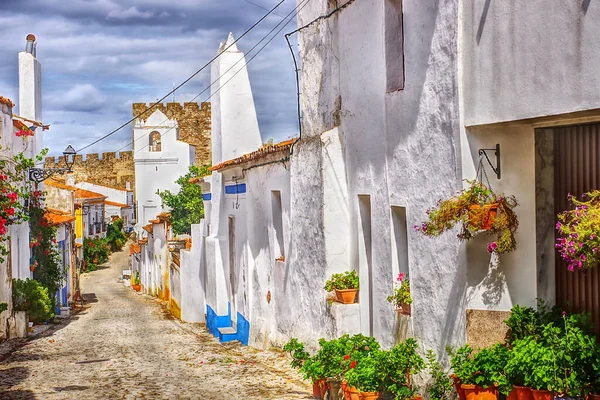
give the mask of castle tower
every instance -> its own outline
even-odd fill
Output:
[[[226,43],[221,45],[219,49],[220,56],[214,61],[211,67],[211,81],[215,82],[211,88],[212,114],[212,164],[216,165],[223,161],[235,158],[258,149],[262,144],[252,92],[244,55],[236,46],[234,36],[230,33]]]

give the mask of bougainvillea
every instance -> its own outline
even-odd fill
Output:
[[[436,206],[427,210],[428,220],[420,225],[414,225],[415,231],[420,232],[428,236],[435,237],[453,228],[456,224],[460,224],[460,230],[457,237],[462,240],[471,240],[479,231],[496,236],[496,240],[488,244],[487,249],[490,253],[503,253],[512,251],[516,249],[516,243],[515,234],[518,228],[518,219],[513,209],[518,205],[516,198],[512,196],[497,195],[483,183],[478,181],[467,181],[470,186],[447,200],[439,200]]]
[[[600,190],[595,190],[582,195],[582,201],[569,194],[568,199],[574,208],[558,214],[558,220],[556,227],[559,236],[557,239],[556,247],[560,255],[568,264],[568,270],[573,271],[585,268],[591,268],[597,266],[600,260]]]

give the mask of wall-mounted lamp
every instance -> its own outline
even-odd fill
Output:
[[[70,144],[63,153],[64,158],[66,166],[66,168],[29,168],[29,180],[38,183],[42,182],[50,177],[56,173],[58,173],[61,175],[72,172],[72,167],[74,163],[74,159],[76,154],[75,150]]]

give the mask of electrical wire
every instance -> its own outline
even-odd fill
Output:
[[[226,81],[217,88],[205,101],[205,102],[211,99],[215,95],[240,72],[269,44],[274,40],[277,36],[311,0],[303,0],[303,2],[297,6],[289,13],[276,25],[258,42],[248,51],[247,56],[255,49],[276,30],[278,31],[250,58],[246,61],[242,67],[237,71]],[[237,62],[232,65],[228,70],[223,73],[208,86],[203,90],[190,101],[193,101],[209,89],[244,59],[240,58]],[[150,142],[144,146],[134,151],[134,155],[139,152],[150,146]],[[175,127],[171,127],[160,135],[161,138],[173,129]],[[116,151],[120,151],[137,141],[135,140],[120,148],[120,149]],[[150,133],[147,133],[137,140],[147,137]],[[169,120],[168,118],[162,122],[161,125]]]
[[[87,145],[81,148],[77,152],[79,153],[88,148],[111,136],[141,116],[155,107],[159,103],[160,103],[186,84],[211,64],[215,60],[222,54],[220,53],[214,57],[180,84],[156,102],[142,112],[112,131]],[[281,0],[261,18],[256,22],[232,43],[223,50],[223,52],[233,46],[276,10],[276,9],[287,0]]]

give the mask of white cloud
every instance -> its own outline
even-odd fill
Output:
[[[59,108],[67,111],[92,112],[101,110],[106,105],[106,98],[97,88],[90,84],[77,84],[61,96],[57,94],[55,99],[56,103],[52,105],[52,108]]]
[[[107,19],[113,19],[124,20],[134,18],[140,18],[145,19],[154,16],[154,13],[147,11],[140,11],[135,5],[125,10],[121,9],[111,10],[107,15]]]

